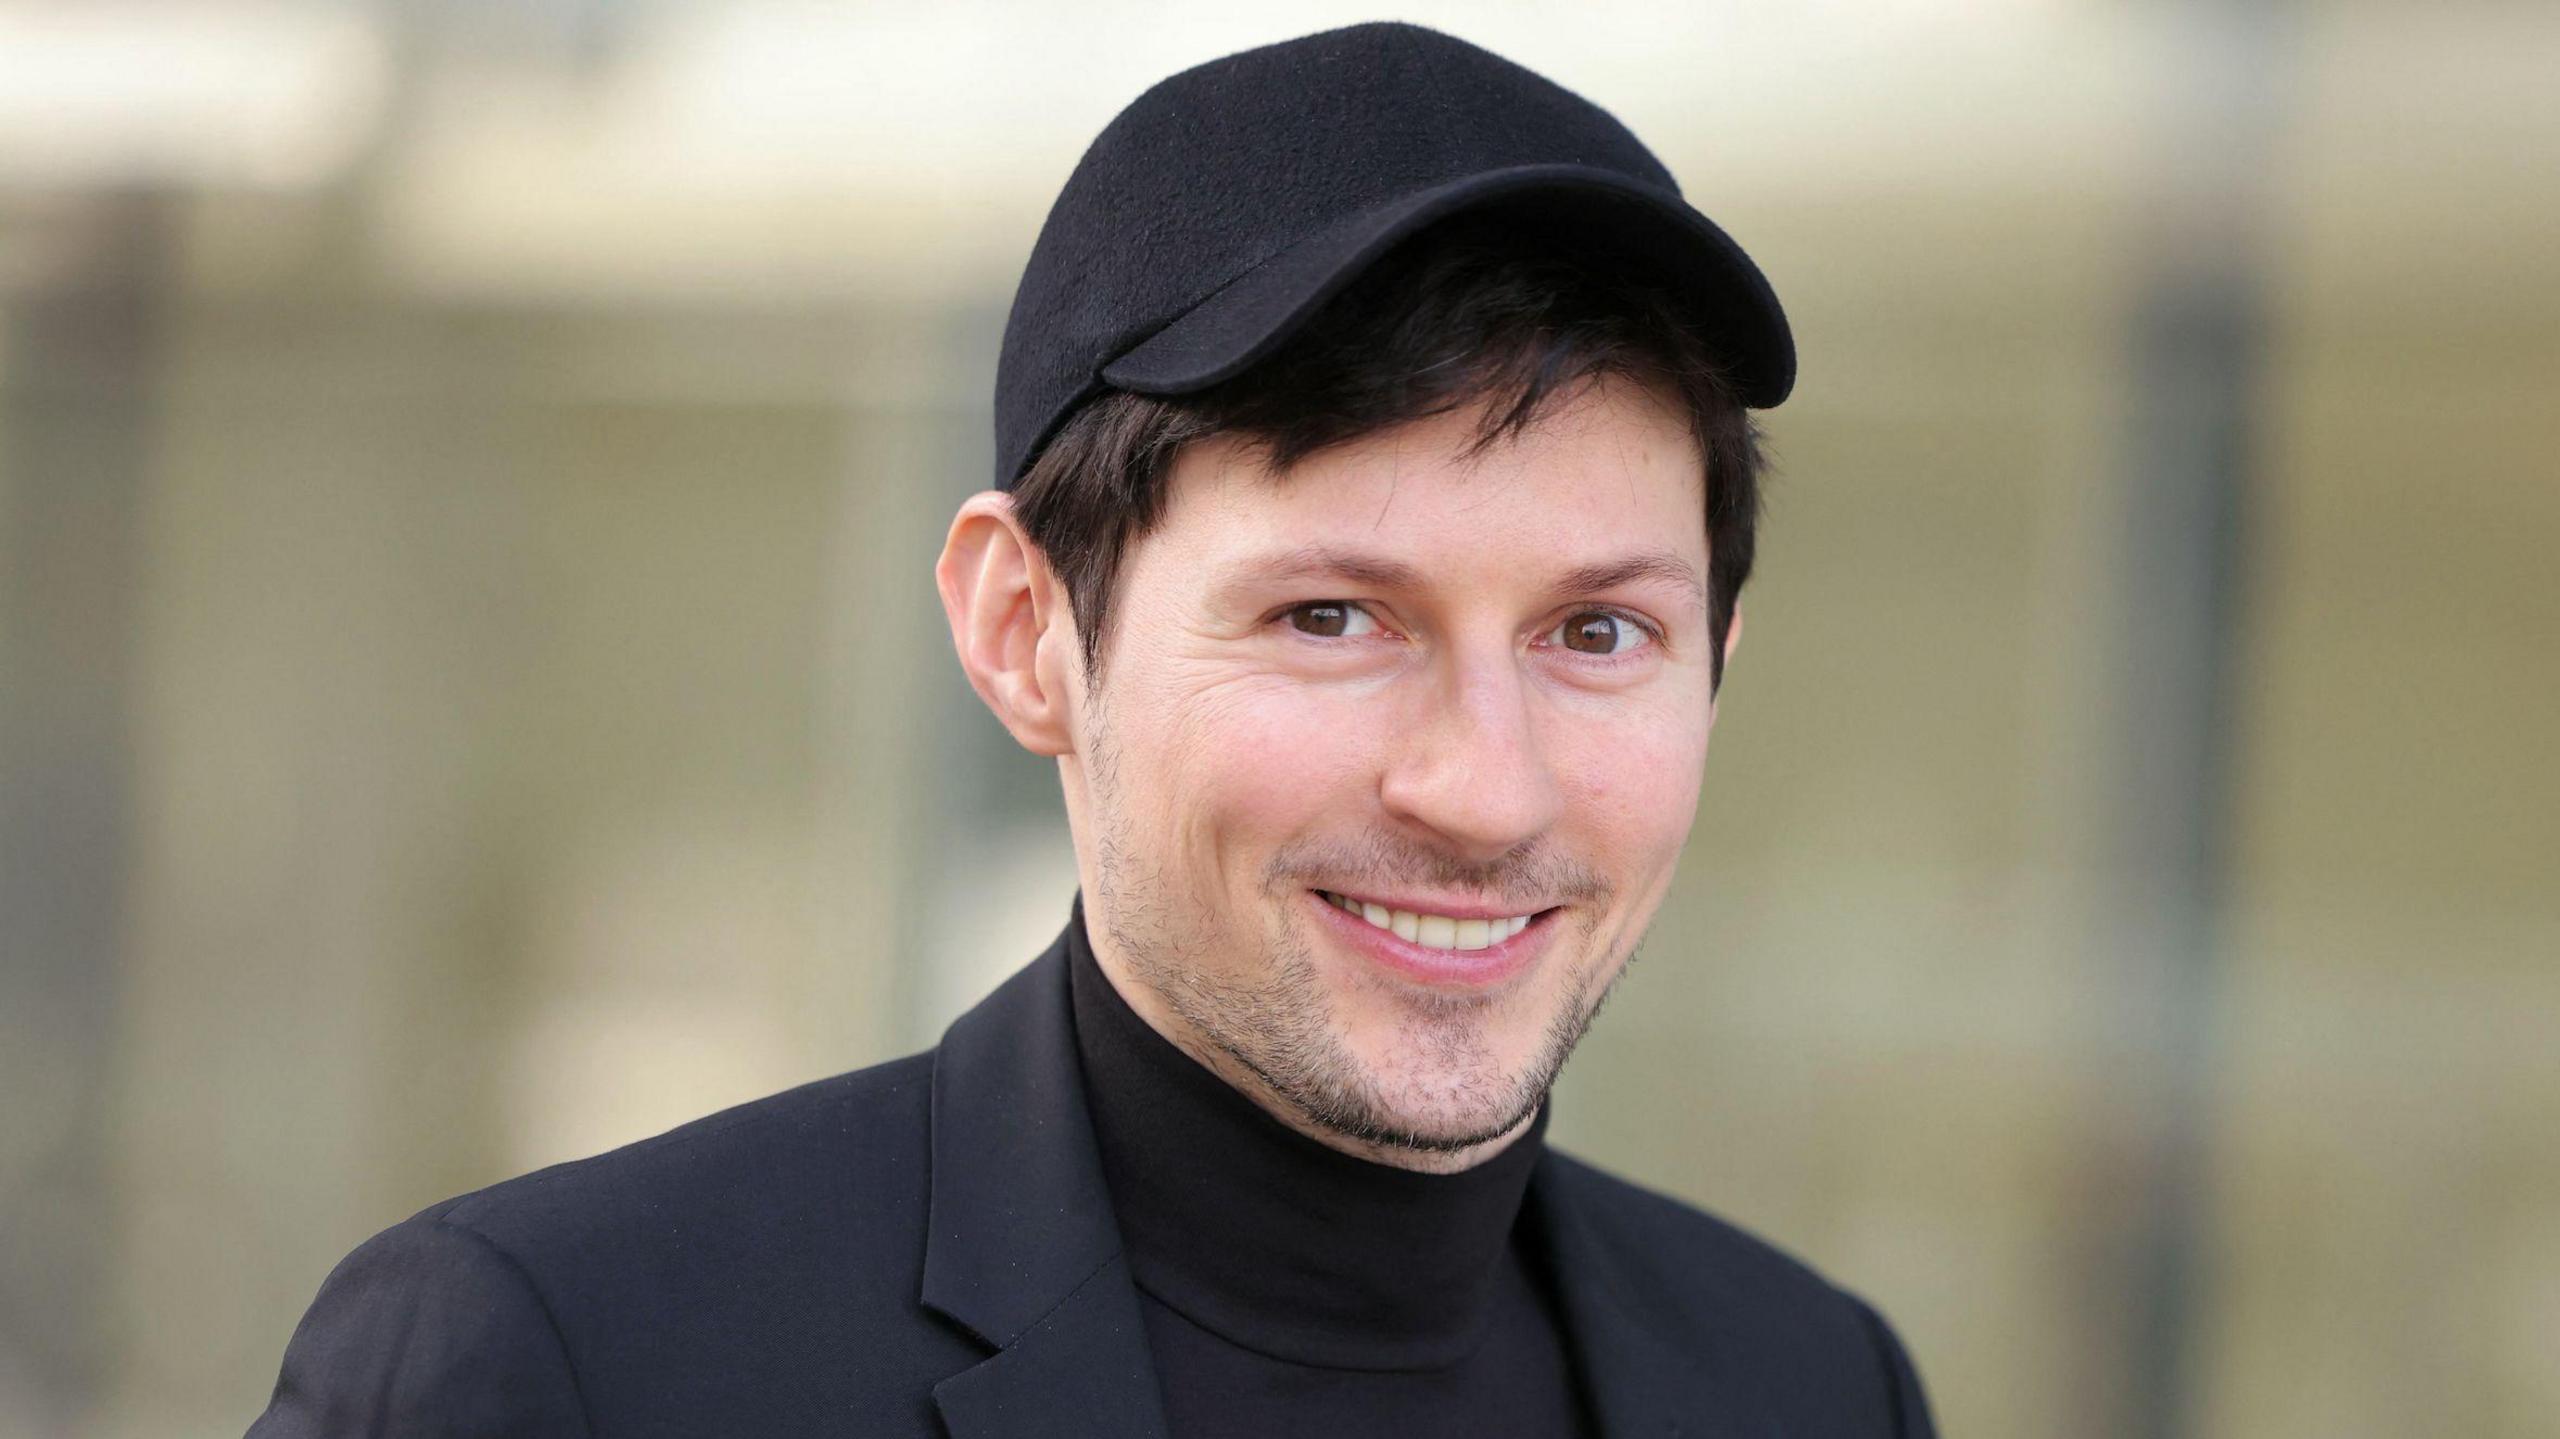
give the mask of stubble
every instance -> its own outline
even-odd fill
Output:
[[[1581,900],[1576,917],[1604,913],[1611,886],[1590,870],[1529,853],[1481,866],[1375,839],[1359,846],[1297,846],[1275,855],[1263,875],[1260,916],[1230,917],[1177,883],[1133,839],[1133,820],[1120,801],[1117,757],[1099,706],[1089,712],[1087,758],[1095,818],[1097,913],[1111,949],[1185,1032],[1167,1037],[1234,1086],[1262,1091],[1305,1123],[1359,1147],[1442,1156],[1470,1150],[1512,1133],[1536,1112],[1625,969],[1595,944],[1597,918],[1579,918],[1581,961],[1553,1005],[1530,1059],[1507,1067],[1486,1040],[1496,998],[1437,993],[1375,980],[1397,1032],[1384,1060],[1367,1064],[1349,1049],[1308,936],[1290,917],[1305,891],[1323,879],[1401,881]],[[1251,963],[1206,967],[1190,957],[1251,954]]]

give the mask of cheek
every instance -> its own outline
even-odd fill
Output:
[[[1293,682],[1253,679],[1206,686],[1166,698],[1163,707],[1167,785],[1162,796],[1186,852],[1218,864],[1240,848],[1252,851],[1256,862],[1272,847],[1322,827],[1326,816],[1338,816],[1358,791],[1372,764],[1362,737],[1376,731],[1375,717],[1361,704]]]
[[[1685,843],[1697,809],[1708,732],[1704,723],[1667,707],[1569,723],[1559,750],[1560,780],[1567,796],[1572,824],[1627,863],[1644,864],[1652,855],[1675,852]]]

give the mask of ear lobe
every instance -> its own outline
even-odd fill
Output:
[[[960,664],[976,692],[1017,741],[1034,753],[1051,757],[1071,751],[1073,734],[1062,673],[1041,666],[1043,644],[1051,629],[1062,627],[1069,652],[1075,648],[1072,621],[1062,587],[1013,512],[1010,495],[985,490],[961,504],[934,571]]]
[[[1710,725],[1721,696],[1721,685],[1730,678],[1732,660],[1739,649],[1743,628],[1743,614],[1738,601],[1728,618],[1716,666],[1716,674],[1710,688],[1709,705]]]

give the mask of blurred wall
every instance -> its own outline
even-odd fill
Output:
[[[262,1404],[289,1329],[338,1255],[424,1203],[918,1045],[1056,932],[1074,883],[1052,770],[1013,749],[953,665],[928,573],[953,504],[986,481],[994,342],[1039,217],[1089,136],[1145,84],[1188,63],[1364,12],[732,3],[0,4],[0,1094],[0,1434],[235,1433]],[[1611,106],[1768,269],[1798,326],[1804,382],[1768,425],[1781,472],[1684,881],[1559,1094],[1557,1142],[1743,1221],[1873,1297],[1906,1333],[1951,1436],[2560,1435],[2560,760],[2560,405],[2560,18],[2527,7],[1936,2],[1786,8],[1427,6],[1404,13],[1504,51]]]

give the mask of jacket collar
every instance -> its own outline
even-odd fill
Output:
[[[1063,933],[1044,953],[950,1026],[937,1050],[933,1072],[930,1222],[922,1298],[996,1348],[1007,1348],[1122,1250],[1088,1115],[1069,1008],[1066,939]]]
[[[931,1198],[921,1300],[997,1351],[933,1390],[953,1439],[1017,1439],[1066,1433],[1164,1436],[1160,1390],[1091,1127],[1073,1032],[1065,932],[1047,950],[952,1025],[937,1050],[932,1081]],[[1601,1183],[1588,1169],[1550,1151],[1533,1172],[1523,1210],[1549,1262],[1574,1361],[1602,1433],[1612,1439],[1766,1439],[1779,1431],[1741,1376],[1722,1372],[1687,1319],[1655,1295],[1663,1256],[1638,1253],[1601,1222]]]
[[[935,1386],[934,1395],[952,1439],[1018,1439],[1072,1433],[1160,1439],[1166,1432],[1158,1383],[1090,1126],[1072,1029],[1064,932],[1047,951],[952,1025],[936,1052],[932,1084],[931,1198],[921,1300],[998,1352]]]
[[[1681,1271],[1677,1260],[1613,1233],[1605,1222],[1605,1181],[1585,1165],[1549,1149],[1531,1176],[1521,1222],[1531,1226],[1535,1251],[1544,1256],[1568,1336],[1568,1344],[1599,1432],[1611,1439],[1778,1439],[1785,1432],[1746,1375],[1735,1373],[1709,1335],[1658,1291],[1663,1275]]]

